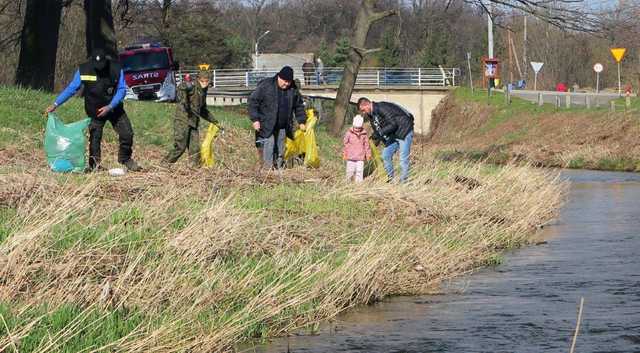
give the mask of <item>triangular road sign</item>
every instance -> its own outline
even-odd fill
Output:
[[[620,63],[622,60],[625,54],[626,50],[626,48],[612,48],[610,50],[613,56],[617,63]]]
[[[541,69],[544,64],[545,63],[539,62],[531,62],[531,65],[535,73],[538,73]]]

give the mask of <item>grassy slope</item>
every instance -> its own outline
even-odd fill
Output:
[[[486,91],[477,91],[472,94],[469,89],[459,87],[435,115],[439,125],[432,141],[434,148],[441,157],[448,159],[459,157],[475,159],[486,159],[492,162],[502,163],[512,160],[524,160],[541,165],[559,167],[640,171],[640,142],[637,138],[640,128],[637,115],[640,110],[640,102],[634,98],[631,108],[624,112],[624,99],[616,101],[617,113],[610,113],[608,106],[590,110],[576,107],[570,109],[558,108],[548,103],[541,107],[525,100],[514,98],[511,105],[507,105],[503,95],[498,93],[490,98],[486,97]]]
[[[525,243],[535,225],[548,221],[559,204],[561,187],[545,172],[522,167],[496,168],[479,164],[441,163],[416,155],[413,182],[401,186],[369,181],[365,188],[343,184],[337,141],[319,130],[322,168],[314,171],[298,167],[274,174],[255,171],[256,158],[248,121],[242,108],[212,109],[227,130],[216,142],[216,157],[221,163],[209,170],[188,169],[184,160],[169,169],[158,162],[170,144],[172,105],[137,102],[125,103],[135,131],[135,155],[148,170],[114,179],[105,174],[81,175],[55,175],[47,170],[41,144],[43,125],[39,112],[54,98],[50,94],[0,87],[0,118],[3,123],[0,141],[0,279],[0,351],[43,352],[114,351],[128,352],[223,351],[239,342],[279,334],[320,322],[354,305],[365,304],[388,295],[419,293],[433,289],[439,282],[483,264],[498,262],[500,250]],[[73,99],[58,110],[67,121],[83,117],[81,99]],[[103,153],[106,164],[115,165],[116,137],[107,126]],[[456,175],[475,179],[479,186],[456,182]]]

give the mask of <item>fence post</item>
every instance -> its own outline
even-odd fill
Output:
[[[213,88],[216,88],[216,79],[217,75],[216,74],[216,70],[213,70]]]
[[[509,87],[508,85],[505,89],[505,100],[507,105],[510,105],[511,103],[511,89],[510,91]]]
[[[566,107],[567,109],[571,108],[571,96],[572,95],[568,94],[566,96]]]
[[[376,81],[378,88],[380,85],[380,70],[376,70],[377,75],[376,77]]]
[[[587,94],[585,97],[586,108],[589,109],[591,108],[591,103],[590,96]]]
[[[418,68],[418,86],[421,86],[421,68]]]
[[[559,108],[560,106],[560,98],[557,94],[555,97],[555,99],[556,103],[555,101],[556,108]]]
[[[455,79],[456,75],[455,74],[455,68],[453,68],[452,71],[452,85],[455,86],[456,86]]]
[[[629,109],[631,105],[631,98],[629,93],[627,93],[625,99],[625,105],[626,109]]]
[[[542,93],[539,92],[538,95],[538,105],[541,106],[543,105],[544,101],[543,102],[543,97]]]
[[[616,101],[612,100],[610,102],[610,110],[611,112],[615,112],[615,102]]]
[[[245,71],[245,86],[248,87],[249,87],[249,72],[247,71]]]

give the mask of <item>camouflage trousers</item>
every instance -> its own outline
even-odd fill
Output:
[[[165,161],[169,163],[175,163],[188,148],[188,155],[191,161],[194,166],[200,166],[200,142],[198,129],[189,125],[188,123],[180,120],[174,120],[174,144],[172,149],[165,158]]]

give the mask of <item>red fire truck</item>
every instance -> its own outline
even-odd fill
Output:
[[[178,64],[173,59],[172,49],[164,46],[158,43],[145,43],[143,44],[137,44],[127,47],[123,51],[119,53],[119,57],[125,76],[125,81],[128,87],[127,92],[126,99],[135,99],[137,100],[148,99],[159,101],[171,101],[175,100],[176,90],[176,83],[174,75],[174,71],[178,69]]]

